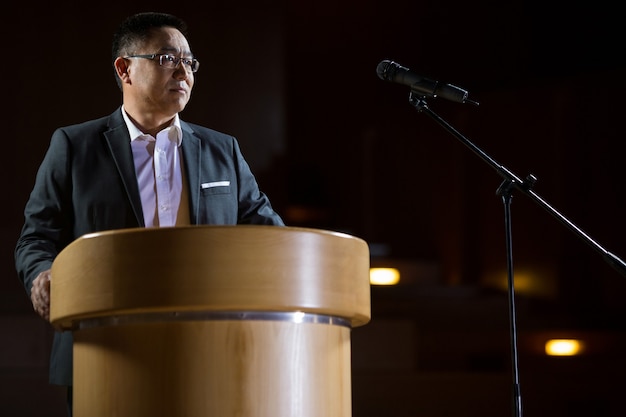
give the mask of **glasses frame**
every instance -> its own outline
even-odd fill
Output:
[[[132,58],[141,58],[145,59],[154,60],[158,57],[158,61],[159,65],[165,68],[174,69],[178,68],[179,64],[181,63],[190,69],[193,73],[197,72],[200,64],[198,60],[194,58],[183,58],[170,54],[158,53],[153,54],[143,54],[124,56],[125,59]]]

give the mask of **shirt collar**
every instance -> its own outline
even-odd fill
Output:
[[[131,138],[131,142],[136,140],[141,137],[150,136],[150,135],[144,133],[133,123],[128,115],[122,105],[122,114],[128,129]],[[180,123],[179,115],[175,114],[174,120],[170,126],[165,129],[173,128],[173,132],[176,136],[177,145],[180,146],[182,142],[182,131]]]

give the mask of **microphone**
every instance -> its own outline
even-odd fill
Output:
[[[389,60],[382,60],[377,67],[377,75],[383,80],[405,85],[410,87],[411,91],[419,95],[433,97],[433,98],[440,97],[459,103],[464,103],[468,102],[475,105],[480,103],[468,99],[468,92],[462,88],[449,84],[431,80],[418,75],[409,69]]]

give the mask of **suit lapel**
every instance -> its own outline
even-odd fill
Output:
[[[107,141],[112,155],[125,188],[128,197],[139,225],[143,226],[145,225],[140,195],[135,172],[132,151],[130,145],[130,137],[121,115],[121,111],[119,110],[111,116],[110,123],[110,130],[103,133]]]
[[[197,224],[199,216],[199,201],[200,179],[200,169],[201,151],[200,142],[193,134],[193,130],[185,123],[181,121],[181,129],[183,133],[182,147],[183,161],[184,167],[188,181],[189,188],[190,220],[191,224]]]

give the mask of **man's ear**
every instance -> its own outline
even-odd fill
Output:
[[[115,72],[116,70],[117,75],[121,80],[123,82],[128,82],[129,80],[128,70],[129,70],[128,64],[127,60],[121,57],[118,57],[114,62]]]

